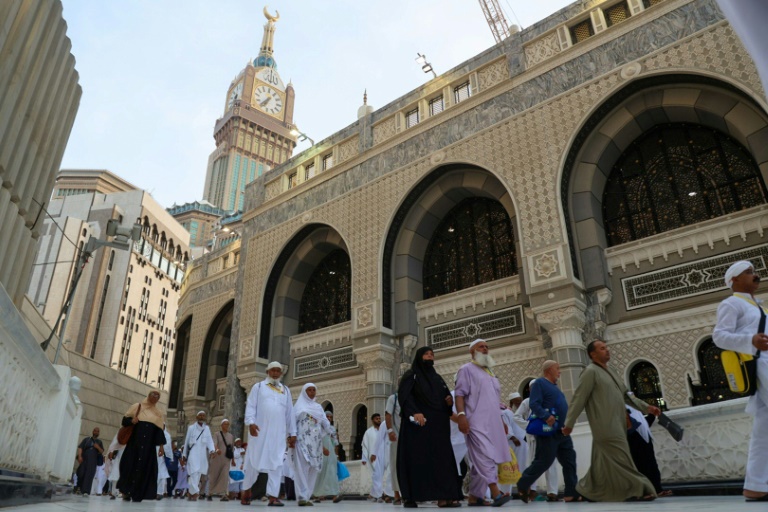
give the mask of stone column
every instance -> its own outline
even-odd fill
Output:
[[[534,311],[538,323],[547,330],[551,338],[553,359],[560,364],[561,374],[559,385],[569,402],[578,383],[580,374],[588,362],[585,346],[582,336],[586,320],[585,312],[586,308],[585,304],[580,301],[572,300],[558,308],[541,311]]]
[[[377,344],[371,347],[365,347],[355,350],[356,359],[365,372],[366,386],[366,405],[369,418],[375,412],[383,416],[387,399],[392,392],[393,372],[396,350],[394,346]]]

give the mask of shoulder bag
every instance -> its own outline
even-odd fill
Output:
[[[119,430],[117,435],[117,439],[118,443],[122,445],[126,445],[130,439],[132,435],[135,424],[132,424],[128,426],[122,426]],[[139,413],[141,408],[141,404],[139,404],[135,417],[138,418]]]
[[[226,448],[225,451],[225,457],[230,460],[234,458],[233,447],[232,445],[226,443],[226,439],[223,432],[220,431],[221,436],[224,442]]]
[[[745,354],[730,350],[723,350],[721,354],[721,363],[725,372],[729,387],[731,391],[746,396],[751,396],[755,394],[757,390],[757,361],[760,357],[760,350],[754,357],[750,354]],[[766,319],[766,315],[759,303],[757,306],[761,315],[758,331],[758,333],[763,333],[765,329]]]

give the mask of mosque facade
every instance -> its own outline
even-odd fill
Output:
[[[638,396],[678,414],[697,418],[688,435],[712,440],[734,416],[744,424],[740,406],[718,419],[711,412],[738,397],[728,391],[711,338],[717,304],[729,294],[722,277],[731,262],[749,258],[766,277],[768,210],[768,104],[754,64],[713,0],[578,1],[379,109],[363,108],[358,121],[256,178],[246,187],[240,240],[190,263],[182,287],[177,326],[178,337],[169,408],[179,428],[201,408],[215,419],[227,416],[240,432],[247,390],[264,377],[268,361],[282,361],[294,397],[305,382],[317,384],[319,401],[332,408],[347,456],[354,459],[369,414],[383,411],[384,403],[418,346],[434,347],[437,369],[450,384],[458,368],[468,361],[468,344],[477,337],[488,340],[504,394],[522,390],[547,358],[559,361],[562,371],[560,386],[570,397],[588,360],[584,343],[602,336],[612,351],[612,363]],[[708,479],[707,469],[692,469],[681,478]],[[732,455],[744,467],[746,444]]]

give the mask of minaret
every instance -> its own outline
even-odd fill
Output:
[[[360,119],[365,116],[373,112],[374,108],[367,104],[367,89],[364,91],[363,104],[358,110],[357,114],[357,118]]]

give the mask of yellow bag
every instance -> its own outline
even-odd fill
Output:
[[[522,475],[520,471],[516,456],[512,448],[510,448],[511,462],[509,462],[498,464],[498,471],[497,475],[498,479],[498,484],[503,485],[509,485],[516,484]]]
[[[731,391],[749,396],[755,394],[757,387],[757,377],[756,373],[757,369],[756,359],[750,354],[746,354],[728,350],[724,350],[721,354],[721,362]]]

